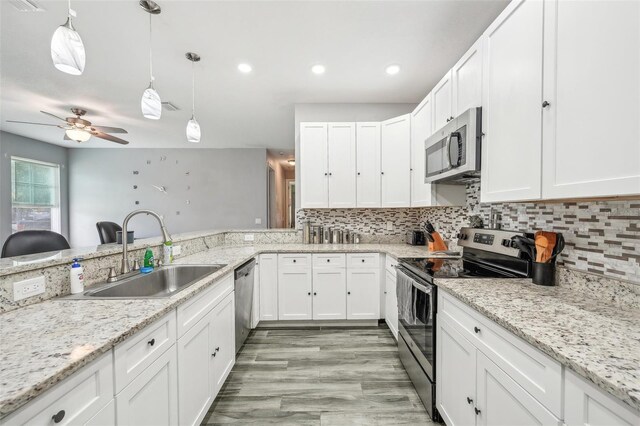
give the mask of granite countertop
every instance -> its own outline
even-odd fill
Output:
[[[640,411],[640,311],[637,307],[608,303],[605,297],[595,297],[590,293],[582,293],[563,286],[549,287],[535,285],[528,279],[436,279],[436,286],[455,297],[529,343],[597,386],[635,409]]]
[[[251,246],[222,246],[179,259],[176,264],[224,264],[228,265],[169,298],[159,299],[112,300],[74,300],[62,298],[54,299],[0,314],[0,417],[4,417],[109,350],[116,345],[216,282],[222,277],[259,253],[274,252],[383,252],[395,257],[427,257],[426,247],[409,246],[401,244],[319,245],[293,244],[267,244]]]

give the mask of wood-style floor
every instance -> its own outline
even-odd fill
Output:
[[[386,326],[366,328],[264,329],[254,330],[239,353],[236,364],[220,393],[202,424],[306,425],[433,425],[399,359],[395,340]]]

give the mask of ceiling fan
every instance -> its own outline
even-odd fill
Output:
[[[130,142],[114,136],[108,133],[128,133],[125,129],[113,127],[101,126],[94,126],[90,121],[80,118],[86,114],[86,110],[78,108],[71,108],[72,113],[76,115],[75,117],[62,118],[55,115],[44,111],[39,111],[45,114],[60,120],[64,121],[67,125],[27,122],[23,121],[7,120],[7,122],[49,126],[55,126],[65,130],[64,140],[73,140],[79,142],[85,142],[92,136],[125,145]]]

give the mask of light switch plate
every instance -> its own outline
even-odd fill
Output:
[[[389,231],[393,231],[393,222],[389,221],[386,224],[386,230]]]
[[[254,234],[245,234],[244,237],[244,241],[254,241],[255,237],[254,239]]]
[[[260,224],[262,223],[262,219],[260,218],[255,218],[255,224]]]
[[[45,280],[44,276],[41,276],[17,282],[13,284],[14,297],[14,301],[17,301],[40,294],[45,293]]]
[[[172,253],[175,257],[176,256],[181,254],[181,246],[179,245],[174,245],[172,248]]]

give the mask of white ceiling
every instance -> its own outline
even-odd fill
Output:
[[[65,21],[67,1],[40,1],[46,12],[34,13],[17,12],[7,0],[1,0],[0,129],[64,146],[77,147],[78,143],[62,140],[63,131],[57,128],[6,123],[8,119],[51,123],[55,121],[37,111],[44,110],[65,117],[70,115],[68,108],[79,106],[89,111],[86,118],[95,124],[127,128],[131,147],[265,147],[277,149],[292,149],[294,144],[294,103],[405,103],[419,102],[507,4],[508,0],[375,1],[159,1],[163,13],[154,17],[154,62],[155,86],[163,101],[171,101],[182,110],[175,112],[164,111],[160,121],[145,120],[140,113],[140,97],[148,82],[148,14],[140,9],[137,0],[117,1],[72,1],[72,7],[79,13],[74,23],[85,44],[87,60],[83,76],[68,75],[54,69],[50,55],[50,40],[55,29]],[[190,116],[191,94],[191,64],[183,57],[186,51],[198,52],[203,58],[196,66],[196,114],[204,135],[200,144],[187,144],[185,136],[185,125]],[[327,71],[322,77],[311,74],[310,67],[317,63],[325,64]],[[119,145],[91,138],[86,147],[115,147]],[[253,65],[253,72],[247,75],[239,73],[236,67],[241,61]],[[400,64],[399,75],[389,76],[383,70],[390,64]]]

